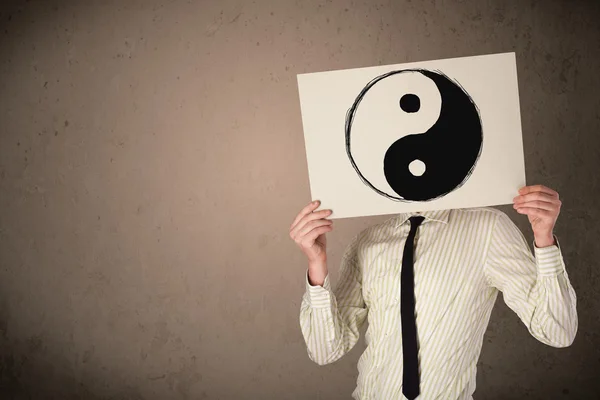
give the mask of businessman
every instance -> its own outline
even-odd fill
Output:
[[[475,390],[476,368],[484,336],[498,292],[502,292],[505,303],[518,315],[533,337],[549,346],[566,347],[571,345],[577,332],[576,294],[569,280],[558,241],[553,231],[561,206],[558,193],[542,185],[522,187],[513,201],[516,211],[527,216],[534,234],[533,253],[518,228],[503,212],[491,207],[402,213],[364,230],[354,237],[343,255],[338,281],[333,290],[329,280],[326,247],[326,234],[332,230],[331,210],[317,210],[319,202],[310,203],[295,218],[290,228],[290,236],[307,257],[306,290],[301,303],[300,325],[310,359],[320,365],[333,363],[353,348],[359,338],[359,331],[367,318],[369,322],[365,337],[366,347],[358,363],[359,379],[351,397],[358,400],[435,399],[471,399]]]

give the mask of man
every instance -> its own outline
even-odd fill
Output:
[[[359,400],[428,399],[472,399],[476,380],[476,364],[480,354],[483,338],[498,292],[502,292],[505,303],[514,311],[536,339],[554,348],[571,346],[577,331],[576,293],[570,283],[557,239],[553,231],[561,206],[558,193],[542,185],[522,187],[512,206],[520,213],[527,215],[535,237],[533,255],[521,232],[503,212],[493,208],[479,208],[403,213],[362,231],[352,241],[343,255],[338,283],[333,291],[329,281],[326,248],[326,233],[332,231],[331,210],[316,211],[320,202],[312,202],[300,212],[291,225],[290,235],[307,257],[306,291],[301,304],[300,322],[309,357],[319,365],[333,363],[353,348],[359,337],[359,331],[368,315],[369,326],[365,336],[367,346],[358,363],[359,378],[352,397]],[[405,309],[414,288],[412,319],[415,331],[414,365],[410,364],[410,320],[405,318]],[[410,270],[411,287],[405,286],[403,269]],[[413,252],[410,267],[404,257],[409,244]]]

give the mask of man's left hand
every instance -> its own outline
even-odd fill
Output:
[[[558,193],[551,189],[542,185],[524,186],[519,191],[519,195],[513,199],[513,206],[517,212],[527,215],[533,231],[535,239],[535,243],[537,247],[547,247],[555,244],[553,230],[557,219],[560,212],[561,204]]]

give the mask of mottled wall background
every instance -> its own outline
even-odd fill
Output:
[[[572,347],[557,350],[537,342],[500,299],[494,312],[479,365],[476,399],[596,399],[600,392],[599,243],[600,97],[600,1],[274,1],[138,1],[3,1],[0,7],[0,398],[15,399],[349,399],[357,378],[356,363],[364,347],[363,340],[337,364],[320,367],[308,360],[297,318],[304,285],[305,260],[288,237],[288,227],[296,213],[310,198],[296,79],[298,73],[511,51],[517,54],[527,178],[528,183],[543,183],[560,191],[564,206],[556,230],[578,298],[579,333]],[[331,273],[335,282],[342,249],[356,232],[387,217],[338,220],[335,234],[330,235]],[[503,206],[528,237],[532,238],[526,218]]]

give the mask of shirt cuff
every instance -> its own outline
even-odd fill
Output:
[[[311,307],[316,308],[326,308],[330,306],[331,294],[330,295],[331,288],[329,279],[329,275],[327,274],[324,280],[323,286],[315,286],[311,285],[308,279],[308,268],[305,276],[306,284],[306,291],[308,295],[307,298]]]
[[[555,276],[560,273],[565,271],[565,266],[564,261],[558,240],[554,234],[553,236],[556,244],[541,248],[540,248],[535,245],[535,239],[533,243],[534,252],[539,274],[541,276]]]

